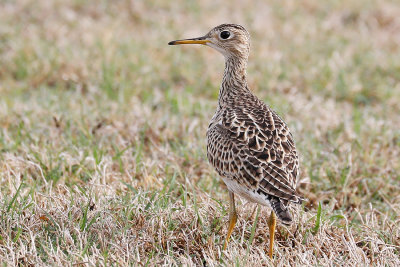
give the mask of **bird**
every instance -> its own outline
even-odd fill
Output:
[[[197,44],[208,46],[220,52],[225,58],[225,68],[220,88],[216,110],[209,124],[206,135],[207,141],[207,157],[209,162],[215,169],[226,185],[229,193],[230,204],[229,213],[229,225],[223,248],[225,251],[238,217],[235,204],[235,194],[257,204],[270,207],[271,213],[267,221],[269,229],[269,257],[273,259],[273,250],[277,218],[283,225],[291,225],[293,218],[288,208],[292,204],[299,204],[304,200],[296,191],[299,178],[299,157],[295,146],[294,139],[287,125],[278,114],[256,96],[249,88],[246,71],[250,49],[250,34],[243,26],[236,24],[222,24],[210,30],[206,35],[194,38],[171,41],[168,45]]]

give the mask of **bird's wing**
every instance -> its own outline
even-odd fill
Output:
[[[231,139],[231,164],[235,165],[233,169],[238,169],[237,174],[237,179],[244,179],[247,185],[261,194],[270,195],[286,200],[296,202],[301,201],[295,191],[299,174],[299,161],[293,138],[287,126],[281,118],[265,104],[260,101],[256,105],[248,106],[238,104],[224,110],[222,114],[220,127],[224,129],[225,135]]]

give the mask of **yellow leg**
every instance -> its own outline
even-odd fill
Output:
[[[237,219],[237,215],[235,205],[234,194],[233,192],[229,192],[230,202],[230,206],[229,223],[228,232],[226,237],[223,249],[224,251],[226,248],[228,243],[234,227],[236,223]]]
[[[269,252],[269,256],[272,260],[273,253],[273,249],[275,233],[276,223],[276,216],[274,212],[275,211],[271,211],[271,214],[268,220],[269,231],[270,235],[270,243]]]

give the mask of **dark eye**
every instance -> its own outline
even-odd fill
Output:
[[[229,38],[230,34],[230,32],[228,31],[222,31],[220,34],[221,39],[225,39]]]

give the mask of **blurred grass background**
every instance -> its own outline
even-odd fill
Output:
[[[230,246],[225,253],[220,250],[226,230],[227,210],[227,191],[220,179],[208,164],[205,155],[205,131],[215,108],[224,65],[223,57],[206,47],[167,47],[168,41],[202,35],[220,23],[239,23],[248,29],[253,39],[248,70],[250,88],[283,117],[293,132],[301,158],[301,191],[308,200],[296,216],[298,224],[287,229],[282,227],[277,236],[276,265],[363,264],[395,266],[399,264],[400,244],[400,51],[400,4],[396,1],[252,1],[86,1],[62,1],[2,0],[0,4],[0,204],[1,209],[0,258],[4,264],[61,264],[72,263],[94,265],[127,264],[239,265],[272,264],[266,256],[266,208],[261,211],[254,239],[250,239],[253,222],[249,218],[253,208],[252,204],[240,205],[240,218]],[[323,208],[316,216],[319,202]]]

